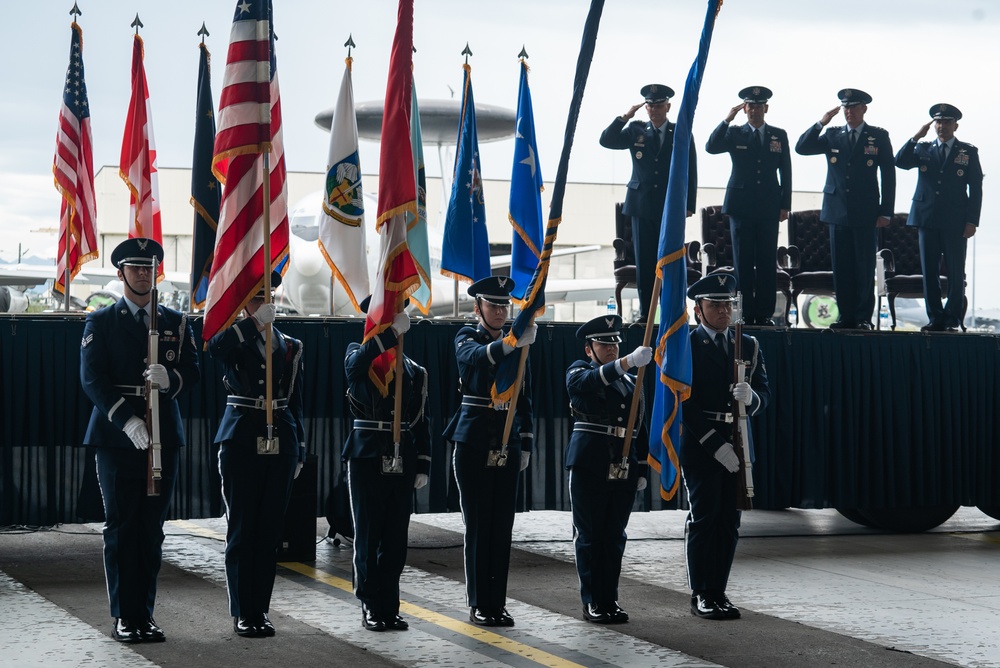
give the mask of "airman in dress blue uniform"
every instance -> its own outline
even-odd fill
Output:
[[[477,327],[464,326],[456,336],[455,345],[462,396],[461,405],[444,432],[445,438],[455,443],[453,463],[465,528],[464,557],[470,620],[480,626],[514,626],[514,621],[505,608],[511,543],[519,472],[527,468],[533,444],[533,429],[530,390],[530,365],[525,367],[523,384],[517,403],[506,458],[499,458],[509,404],[495,405],[490,397],[499,363],[517,349],[530,345],[536,336],[537,326],[533,324],[521,335],[515,348],[503,341],[513,279],[492,275],[474,283],[466,290],[475,300],[474,309],[479,321]]]
[[[686,294],[693,300],[700,325],[691,332],[692,378],[690,398],[683,403],[683,426],[679,461],[690,504],[690,510],[685,529],[685,548],[689,583],[692,589],[691,614],[708,619],[734,619],[740,617],[740,610],[729,601],[726,590],[738,540],[741,514],[737,507],[739,460],[731,440],[735,400],[743,403],[748,417],[765,411],[770,396],[763,357],[756,339],[746,334],[742,335],[741,348],[750,381],[733,384],[735,338],[729,328],[736,289],[736,279],[730,274],[710,274],[692,285]]]
[[[605,148],[630,151],[633,168],[623,208],[623,214],[632,217],[632,229],[635,254],[637,283],[640,305],[640,321],[645,322],[649,309],[656,268],[659,237],[672,156],[674,125],[666,118],[674,92],[670,87],[660,84],[648,84],[640,90],[645,101],[631,106],[627,112],[614,120],[602,133],[599,143]],[[686,211],[689,217],[695,212],[697,187],[697,165],[693,138],[689,148],[689,173]],[[645,106],[650,122],[631,121],[638,109]]]
[[[153,257],[162,262],[163,248],[154,240],[134,237],[121,243],[112,252],[111,260],[123,282],[125,295],[116,304],[88,314],[81,344],[81,386],[94,405],[83,444],[96,447],[97,473],[105,510],[104,557],[111,616],[115,618],[112,637],[121,642],[131,643],[164,641],[165,637],[153,617],[164,535],[162,530],[174,489],[178,465],[178,449],[186,444],[177,397],[197,383],[200,377],[198,355],[186,314],[151,303]],[[147,379],[153,388],[158,388],[162,473],[159,496],[147,496],[147,459],[150,440],[145,421]],[[158,360],[148,360],[149,321],[152,306],[157,307]]]
[[[262,288],[244,307],[246,316],[213,337],[209,343],[210,354],[224,366],[223,382],[228,392],[227,405],[215,437],[215,443],[219,444],[219,467],[228,523],[225,556],[229,609],[234,621],[234,631],[242,637],[267,637],[276,634],[268,615],[276,570],[277,553],[282,538],[285,514],[291,492],[293,478],[298,476],[305,458],[305,438],[302,405],[303,372],[302,343],[281,333],[273,324],[276,311],[273,303],[265,302]],[[277,441],[277,452],[265,453],[258,445],[267,438],[265,332],[269,327],[271,331],[272,409],[272,435]],[[273,289],[281,284],[281,276],[275,271],[270,282]]]
[[[636,386],[636,376],[628,370],[644,366],[652,360],[652,348],[641,346],[619,359],[622,319],[615,315],[595,318],[581,326],[575,334],[582,340],[588,360],[577,360],[567,369],[566,382],[574,424],[566,455],[575,539],[575,554],[585,621],[604,624],[628,622],[629,616],[618,604],[618,585],[627,538],[626,531],[636,491],[644,489],[647,483],[648,428],[645,424],[641,387],[639,408],[628,455],[627,475],[621,476],[624,439]]]
[[[408,526],[413,507],[413,490],[426,486],[430,467],[430,435],[426,410],[428,375],[425,369],[403,355],[401,435],[398,452],[393,441],[394,400],[397,378],[391,380],[384,395],[370,377],[371,364],[386,351],[396,347],[398,340],[410,327],[410,318],[404,311],[395,315],[392,326],[362,344],[353,342],[348,345],[345,362],[349,401],[354,418],[352,431],[344,447],[343,458],[347,463],[347,476],[355,534],[353,559],[356,597],[362,601],[362,626],[370,631],[407,630],[408,624],[399,614],[399,581],[406,561]],[[362,301],[361,310],[367,313],[369,298]]]
[[[979,224],[981,211],[983,174],[977,147],[957,139],[955,135],[962,112],[952,105],[941,103],[930,107],[931,119],[900,150],[896,157],[896,164],[902,169],[919,168],[917,184],[906,225],[918,228],[925,303],[929,323],[920,329],[925,331],[953,330],[962,325],[967,240],[975,234]],[[942,305],[939,265],[943,256],[947,270],[948,294],[946,305]],[[938,138],[933,142],[921,142],[932,122]]]
[[[795,150],[802,155],[826,154],[828,168],[820,219],[829,225],[834,286],[840,318],[830,327],[849,329],[871,329],[871,319],[875,306],[874,281],[877,227],[887,227],[894,213],[895,191],[895,177],[893,151],[887,130],[864,123],[864,118],[871,95],[856,89],[842,89],[838,94],[847,124],[819,133],[835,116],[840,107],[829,110],[799,138]]]
[[[712,133],[706,145],[709,154],[729,153],[733,165],[722,210],[729,218],[737,283],[744,300],[745,323],[749,325],[771,325],[776,302],[776,253],[779,222],[787,219],[791,205],[792,184],[791,169],[791,150],[785,130],[765,123],[771,91],[763,86],[751,86],[738,91],[743,103],[732,108],[725,119]],[[745,125],[731,126],[732,122],[740,110],[745,112],[748,121]]]

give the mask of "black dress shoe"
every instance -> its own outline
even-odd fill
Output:
[[[859,322],[855,328],[861,330],[865,330],[872,331],[873,329],[871,323],[867,322]]]
[[[843,320],[839,320],[829,325],[829,329],[854,329],[856,326],[856,324],[848,321]]]
[[[479,626],[497,626],[497,621],[496,616],[488,613],[483,609],[476,607],[472,607],[470,610],[470,621]]]
[[[165,641],[165,635],[152,618],[148,618],[137,624],[143,642],[161,642]]]
[[[387,619],[386,622],[387,628],[394,630],[408,630],[409,626],[408,622],[398,614],[395,614],[391,619]]]
[[[725,592],[714,594],[714,599],[719,608],[723,611],[726,619],[738,619],[742,616],[740,611],[728,598]]]
[[[604,606],[594,603],[588,603],[583,606],[583,620],[599,624],[607,624],[612,622],[612,615]]]
[[[240,637],[259,637],[261,633],[259,628],[251,617],[235,617],[233,623],[234,630]]]
[[[514,620],[505,608],[501,608],[501,610],[495,615],[496,625],[504,627],[513,627],[515,624]]]
[[[362,626],[367,630],[378,632],[386,631],[387,627],[385,621],[364,604],[362,604]]]
[[[275,628],[273,624],[266,613],[262,613],[256,621],[256,625],[260,634],[264,636],[271,637],[275,635]]]
[[[725,613],[710,595],[703,593],[692,595],[690,608],[692,613],[700,618],[718,620],[725,619]]]
[[[617,602],[614,602],[608,607],[612,618],[612,623],[625,623],[629,621],[629,614],[621,608]]]
[[[143,641],[140,627],[136,624],[131,622],[125,618],[116,618],[113,628],[112,636],[116,641],[124,643],[139,643]]]

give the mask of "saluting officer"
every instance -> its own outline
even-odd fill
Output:
[[[200,380],[198,356],[187,315],[151,302],[153,257],[162,263],[163,249],[155,240],[134,237],[119,244],[110,257],[124,286],[124,296],[114,305],[88,314],[81,344],[81,384],[94,406],[83,443],[96,448],[97,474],[105,509],[104,557],[111,616],[115,618],[112,635],[118,642],[130,643],[163,641],[166,637],[153,618],[164,535],[162,529],[172,497],[178,466],[178,449],[186,444],[177,397]],[[147,496],[147,461],[150,439],[144,418],[146,411],[146,379],[159,393],[159,418],[162,476],[159,496]],[[158,360],[148,360],[150,316],[155,306],[159,336]]]
[[[840,107],[829,110],[799,138],[795,150],[802,155],[826,154],[828,168],[820,219],[829,225],[833,276],[839,319],[830,327],[849,329],[872,329],[871,320],[875,305],[874,282],[877,227],[888,226],[894,213],[895,189],[894,157],[888,132],[881,128],[866,124],[864,118],[871,95],[856,89],[842,89],[838,94],[847,125],[828,129],[821,136],[820,132],[833,118]]]
[[[212,338],[208,345],[211,355],[224,366],[223,382],[228,392],[226,408],[214,440],[219,446],[219,465],[228,524],[225,554],[226,575],[230,609],[235,633],[244,637],[274,636],[276,630],[268,615],[276,570],[277,553],[282,538],[285,514],[294,477],[298,476],[305,458],[305,440],[302,405],[303,371],[302,342],[282,334],[273,324],[276,311],[274,303],[265,303],[263,287],[244,307],[245,317]],[[270,327],[271,333],[272,407],[272,435],[277,441],[277,452],[266,452],[267,438],[265,331]],[[281,284],[281,275],[274,271],[271,281],[272,290]]]
[[[618,585],[627,537],[626,530],[636,492],[647,486],[648,429],[644,421],[642,390],[636,424],[630,444],[627,475],[621,476],[624,438],[636,385],[636,376],[628,370],[647,365],[652,358],[652,348],[641,345],[627,356],[619,358],[622,319],[616,315],[595,318],[582,325],[575,334],[582,340],[588,360],[577,360],[567,369],[566,380],[571,412],[575,421],[566,456],[575,537],[574,545],[585,621],[604,624],[628,622],[629,616],[618,604]]]
[[[427,485],[430,466],[430,437],[426,407],[428,376],[426,370],[404,355],[403,363],[401,432],[398,453],[393,439],[394,419],[394,400],[398,379],[393,377],[383,392],[370,378],[371,365],[380,355],[396,346],[399,339],[410,328],[410,318],[404,311],[395,315],[391,327],[362,344],[353,342],[348,345],[345,360],[345,370],[348,386],[347,394],[354,417],[353,429],[344,447],[343,458],[347,463],[347,474],[354,528],[354,556],[355,594],[362,603],[362,626],[370,631],[407,630],[408,624],[399,614],[399,580],[406,562],[408,526],[413,507],[413,491]],[[360,304],[361,311],[368,313],[369,297]]]
[[[744,299],[744,310],[747,325],[771,325],[776,301],[776,253],[779,222],[787,219],[791,205],[792,184],[791,175],[791,151],[786,131],[764,122],[772,91],[762,86],[751,86],[738,91],[743,103],[733,107],[709,138],[705,149],[711,154],[730,153],[732,168],[722,211],[729,216],[732,245],[737,282]],[[730,125],[740,110],[746,114],[747,124],[736,126]]]
[[[692,589],[691,613],[709,619],[734,619],[740,617],[740,610],[727,598],[726,589],[738,539],[741,513],[737,508],[739,461],[732,442],[734,400],[743,403],[748,417],[765,411],[770,396],[763,357],[755,337],[744,334],[741,341],[742,358],[746,361],[750,381],[733,384],[735,338],[730,326],[737,282],[731,274],[709,274],[692,285],[687,294],[695,303],[695,313],[701,324],[691,332],[692,378],[690,398],[683,404],[683,426],[679,459],[690,505],[685,534],[685,550],[689,583]],[[744,434],[751,447],[750,434]]]
[[[907,225],[918,228],[925,303],[929,323],[920,329],[927,331],[942,331],[953,330],[962,325],[967,240],[975,234],[979,224],[981,211],[983,174],[977,146],[957,140],[955,135],[962,112],[951,104],[935,104],[929,111],[932,120],[923,125],[913,137],[907,141],[896,156],[896,164],[902,169],[920,168]],[[939,264],[943,256],[947,270],[948,294],[946,305],[942,305]],[[927,133],[932,122],[938,138],[933,142],[919,142]]]
[[[502,437],[510,405],[493,405],[491,394],[499,363],[517,349],[530,345],[535,339],[537,326],[532,324],[517,341],[516,348],[502,341],[514,281],[509,277],[492,276],[473,283],[466,291],[475,299],[474,311],[478,319],[478,327],[464,326],[456,336],[455,343],[462,398],[460,407],[446,428],[444,437],[455,442],[453,463],[465,528],[464,557],[470,620],[480,626],[514,626],[514,621],[505,608],[508,573],[518,477],[528,464],[533,445],[533,430],[530,394],[530,366],[525,367],[523,384],[517,404],[506,457],[497,457],[502,451]]]
[[[613,120],[600,136],[600,145],[606,148],[631,151],[633,169],[623,207],[623,214],[632,217],[632,231],[636,265],[637,287],[640,304],[640,322],[647,320],[658,257],[657,251],[671,161],[675,125],[666,119],[674,92],[670,87],[660,84],[648,84],[640,90],[645,102],[633,105],[621,116]],[[688,188],[686,210],[689,217],[695,212],[697,187],[697,171],[695,147],[692,139],[689,149]],[[638,110],[644,106],[649,118],[648,122],[630,121]]]

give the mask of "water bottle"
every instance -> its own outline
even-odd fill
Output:
[[[792,302],[789,307],[788,314],[789,320],[791,327],[796,327],[798,323],[798,317],[796,303]]]
[[[607,300],[606,310],[608,316],[613,316],[617,314],[617,309],[615,300],[613,296]]]
[[[891,327],[890,322],[890,314],[888,305],[886,301],[882,301],[879,312],[879,331],[889,331]]]

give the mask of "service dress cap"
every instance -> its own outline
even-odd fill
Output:
[[[843,107],[855,106],[861,104],[868,104],[872,102],[872,97],[865,92],[858,89],[853,89],[847,88],[839,91],[837,95]]]
[[[612,344],[621,343],[622,339],[621,335],[622,319],[619,315],[613,315],[611,316],[602,316],[592,319],[580,326],[576,332],[577,338],[586,341],[596,341],[601,343]]]
[[[731,301],[735,299],[737,286],[735,275],[727,273],[715,273],[703,277],[689,287],[687,293],[688,298],[697,301],[701,299],[706,299],[712,301]]]
[[[668,86],[661,84],[649,84],[641,88],[640,93],[643,97],[646,103],[651,104],[656,104],[665,102],[674,96],[674,91]]]
[[[510,303],[510,294],[515,286],[515,282],[512,278],[505,276],[492,276],[478,280],[467,288],[467,293],[474,298],[481,298],[494,304],[502,305],[506,305]]]
[[[112,252],[111,259],[113,267],[120,268],[124,265],[143,266],[152,266],[154,257],[160,265],[163,261],[164,253],[162,246],[153,239],[145,238],[130,238],[120,243]]]
[[[282,275],[276,271],[271,271],[271,288],[272,292],[281,285],[282,281]],[[265,291],[262,283],[261,287],[254,297],[259,298],[263,298],[265,295]]]
[[[756,104],[766,104],[773,94],[771,90],[765,87],[759,86],[750,86],[739,91],[738,95],[745,103]]]
[[[962,118],[962,112],[956,107],[952,105],[944,103],[940,103],[932,106],[929,111],[931,118],[935,120],[958,120]]]

